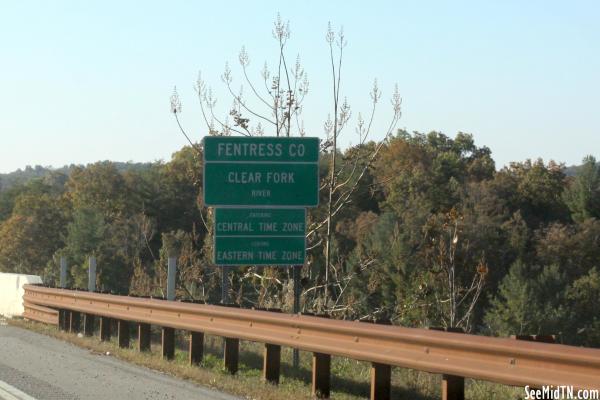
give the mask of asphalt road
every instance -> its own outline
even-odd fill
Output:
[[[0,323],[0,399],[13,400],[47,400],[101,399],[152,400],[200,399],[235,400],[235,397],[204,388],[148,369],[132,365],[109,356],[98,355],[62,341],[19,328]]]

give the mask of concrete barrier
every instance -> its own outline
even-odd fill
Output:
[[[22,285],[29,284],[33,284],[42,283],[42,279],[38,276],[34,275],[17,274],[9,273],[0,273],[0,315],[7,317],[20,316],[24,313],[23,300],[24,290]]]

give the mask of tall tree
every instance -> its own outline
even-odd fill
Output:
[[[129,211],[129,196],[123,176],[118,170],[114,163],[106,161],[88,165],[86,168],[78,167],[73,170],[67,183],[68,195],[72,202],[74,209],[89,209],[93,208],[101,212],[104,217],[111,220],[124,213]]]
[[[53,253],[62,246],[63,235],[66,228],[66,212],[60,199],[47,193],[31,192],[26,192],[18,196],[9,219],[0,224],[0,270],[37,274],[41,274],[46,264],[51,258]]]
[[[493,300],[485,318],[486,323],[494,335],[507,336],[517,334],[561,334],[568,325],[569,312],[566,299],[566,289],[568,285],[568,281],[564,273],[558,265],[541,266],[537,265],[527,265],[519,261],[513,264],[509,272],[501,282],[498,294]]]
[[[576,177],[570,184],[564,195],[565,202],[568,206],[574,221],[581,222],[589,218],[593,218],[600,219],[600,165],[593,156],[588,156],[583,159],[583,164],[578,170]]]

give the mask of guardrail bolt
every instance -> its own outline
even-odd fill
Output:
[[[331,356],[327,354],[317,353],[313,353],[312,362],[312,396],[318,398],[330,398],[330,376]]]
[[[111,337],[111,319],[107,317],[101,316],[99,320],[100,328],[99,327],[100,333],[100,340],[103,341],[110,341]]]
[[[239,351],[239,339],[233,338],[225,338],[224,349],[224,362],[226,370],[230,373],[234,374],[238,371]]]
[[[370,399],[373,400],[389,400],[391,397],[391,366],[386,364],[372,363],[371,370],[371,376]]]
[[[191,331],[189,335],[189,359],[190,365],[198,365],[202,362],[203,356],[204,333],[200,332],[195,332]]]
[[[175,329],[167,327],[162,327],[162,342],[161,340],[162,347],[162,355],[163,359],[171,360],[174,359],[175,341]]]
[[[130,335],[129,322],[124,320],[118,320],[117,327],[118,340],[118,344],[120,348],[128,348],[130,343]]]
[[[94,322],[95,316],[91,314],[85,314],[84,317],[84,335],[89,337],[93,336],[94,332]]]
[[[263,369],[263,377],[264,381],[270,383],[275,384],[279,384],[280,373],[281,347],[282,346],[270,344],[265,344],[264,350]]]
[[[150,324],[144,323],[138,323],[138,351],[142,352],[147,351],[151,351],[151,333]]]

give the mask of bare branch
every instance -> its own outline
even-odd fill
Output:
[[[240,65],[242,66],[242,70],[246,81],[257,98],[262,102],[270,109],[272,110],[272,105],[267,102],[258,92],[255,87],[250,80],[247,73],[247,67],[250,63],[249,56],[244,46],[240,51],[239,56]],[[267,68],[265,63],[263,76],[264,76],[265,83],[268,78],[268,73]]]
[[[173,92],[170,99],[171,106],[171,110],[176,120],[181,133],[182,133],[189,143],[191,147],[195,150],[200,154],[202,154],[200,150],[195,145],[191,140],[183,128],[179,120],[178,115],[182,110],[181,102],[177,92],[177,90],[175,86]]]
[[[214,130],[214,126],[211,120],[210,124],[209,122],[204,108],[204,100],[206,97],[206,86],[204,82],[201,77],[201,72],[199,72],[195,89],[198,95],[199,100],[202,114],[204,120],[208,128],[210,135]]]

